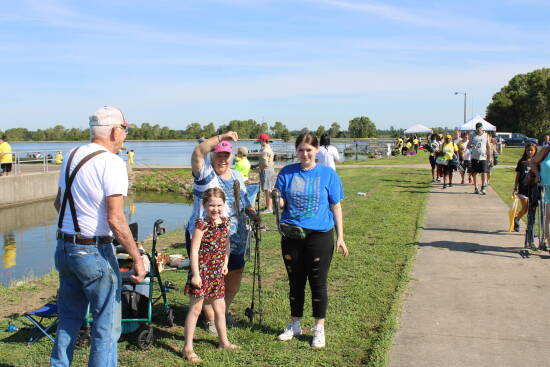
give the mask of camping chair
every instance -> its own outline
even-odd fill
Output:
[[[25,318],[26,318],[35,326],[32,330],[32,333],[28,341],[28,346],[36,342],[45,336],[49,338],[54,343],[54,338],[48,332],[57,325],[58,321],[58,317],[57,306],[56,302],[51,302],[38,309],[24,314]],[[43,324],[45,318],[56,318],[47,326]]]

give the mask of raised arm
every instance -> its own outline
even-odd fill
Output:
[[[230,131],[223,134],[217,135],[212,137],[208,139],[196,146],[192,154],[191,163],[192,169],[192,174],[197,177],[204,165],[204,161],[209,153],[211,152],[218,143],[224,140],[229,141],[238,141],[238,135],[235,131]]]

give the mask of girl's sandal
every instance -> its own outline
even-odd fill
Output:
[[[184,357],[186,360],[192,363],[201,363],[202,361],[202,359],[193,351],[188,352],[184,351],[183,350]]]
[[[240,349],[240,346],[235,345],[230,343],[231,344],[223,345],[218,345],[218,349],[223,350],[236,350]]]

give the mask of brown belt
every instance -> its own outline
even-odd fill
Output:
[[[58,232],[57,239],[61,239],[66,242],[72,242],[77,244],[88,245],[99,245],[103,244],[112,243],[113,239],[111,236],[98,236],[90,238],[84,238],[77,235],[71,235],[60,232]]]

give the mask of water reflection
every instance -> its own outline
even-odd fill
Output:
[[[15,236],[12,232],[3,236],[4,245],[3,246],[4,253],[2,257],[3,267],[7,269],[16,266],[16,245]]]
[[[14,207],[0,209],[0,247],[2,254],[2,266],[0,270],[0,284],[7,285],[18,280],[30,277],[37,277],[49,272],[54,268],[55,233],[57,228],[57,214],[51,201],[45,201]],[[192,212],[192,204],[179,194],[141,193],[130,197],[125,201],[125,212],[129,223],[136,222],[139,226],[139,239],[142,240],[151,235],[154,221],[159,218],[163,219],[167,230],[183,228]]]

